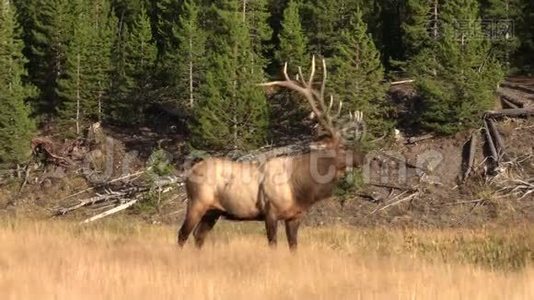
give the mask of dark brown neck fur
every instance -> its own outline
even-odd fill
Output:
[[[310,153],[298,156],[294,158],[291,180],[290,184],[297,201],[302,207],[309,207],[314,203],[323,199],[330,197],[335,186],[337,178],[333,171],[336,167],[336,158],[329,155],[324,155],[319,151],[315,151]],[[318,174],[321,178],[315,178],[313,174]]]

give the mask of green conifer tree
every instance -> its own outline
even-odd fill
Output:
[[[263,60],[260,64],[265,65],[268,61],[266,55],[271,49],[272,45],[269,43],[272,36],[272,29],[269,25],[269,18],[270,16],[268,4],[269,0],[256,0],[252,1],[248,0],[241,0],[242,10],[242,16],[245,20],[250,31],[250,37],[252,46],[255,53]]]
[[[268,116],[267,105],[264,90],[255,85],[264,80],[263,68],[251,44],[250,33],[247,23],[243,20],[239,0],[223,0],[213,5],[211,13],[213,25],[208,45],[209,55],[209,66],[206,75],[206,83],[203,88],[203,99],[195,109],[196,122],[192,127],[194,139],[193,144],[198,147],[209,147],[215,149],[248,149],[259,146],[265,141]]]
[[[142,7],[133,18],[131,26],[125,25],[115,41],[115,45],[113,53],[113,80],[110,103],[112,113],[111,118],[115,121],[131,124],[141,122],[143,110],[149,103],[148,95],[152,88],[152,75],[154,71],[154,66],[157,54],[157,49],[152,34],[150,21],[146,10]]]
[[[153,36],[157,46],[158,51],[157,60],[158,75],[163,85],[172,84],[173,79],[173,70],[169,67],[174,65],[174,52],[178,46],[178,42],[175,37],[174,33],[178,20],[182,13],[181,11],[184,0],[160,0],[156,1],[150,1],[150,12],[152,23]]]
[[[30,114],[30,109],[25,103],[25,99],[34,95],[36,91],[33,86],[23,84],[22,77],[27,74],[24,66],[26,59],[22,53],[23,48],[22,33],[16,19],[15,8],[10,1],[0,1],[0,71],[0,114],[0,164],[20,163],[26,160],[31,152],[30,142],[35,129],[35,125],[29,116]]]
[[[367,26],[363,19],[362,11],[358,9],[354,13],[351,24],[340,33],[340,39],[336,46],[333,59],[332,89],[336,92],[336,99],[343,101],[347,113],[358,110],[364,113],[370,137],[378,137],[391,132],[393,124],[391,113],[391,105],[385,100],[387,86],[384,82],[384,69],[381,62],[380,53],[377,49],[370,34],[367,33]]]
[[[179,45],[177,49],[174,53],[174,82],[176,87],[175,92],[179,95],[178,104],[181,107],[193,108],[200,98],[200,88],[205,82],[207,60],[206,59],[206,40],[207,36],[205,30],[202,28],[200,20],[200,7],[196,0],[186,0],[183,5],[182,13],[175,28],[174,35]]]
[[[483,37],[479,14],[478,2],[474,0],[456,0],[444,2],[440,15],[440,36],[432,46],[421,50],[409,63],[409,70],[416,80],[416,85],[423,102],[419,105],[417,121],[425,129],[444,134],[451,134],[463,129],[479,125],[482,116],[485,111],[491,108],[494,102],[494,93],[498,83],[504,75],[501,66],[490,51],[491,42]]]
[[[301,25],[300,10],[301,2],[298,0],[289,0],[288,4],[283,14],[282,27],[279,38],[279,49],[277,49],[275,56],[279,65],[282,65],[287,62],[289,72],[293,74],[297,73],[297,68],[300,67],[304,69],[308,66],[310,58],[308,52],[308,40]]]
[[[92,67],[89,62],[90,53],[89,48],[93,31],[91,24],[92,21],[89,12],[89,7],[87,2],[82,0],[76,2],[76,10],[77,22],[73,23],[73,34],[70,40],[67,52],[66,59],[65,75],[58,80],[58,90],[61,101],[59,108],[60,116],[63,125],[67,127],[67,132],[71,132],[75,131],[77,135],[81,134],[81,128],[82,124],[87,117],[86,113],[89,109],[88,104],[91,97],[91,92],[88,87],[89,83],[89,75],[92,71]]]
[[[520,24],[525,5],[524,0],[483,0],[481,5],[482,11],[481,15],[484,22],[486,34],[488,34],[492,43],[492,50],[503,66],[510,68],[513,62],[512,58],[516,53],[521,44],[519,36],[516,34],[514,25]]]
[[[76,2],[77,22],[73,24],[73,33],[68,45],[64,74],[57,82],[57,92],[61,99],[61,105],[59,106],[60,116],[62,123],[74,129],[72,125],[76,125],[76,133],[80,134],[80,127],[87,122],[103,121],[104,108],[110,107],[109,98],[112,66],[111,61],[111,53],[117,22],[116,17],[111,13],[110,3],[104,0],[96,1],[81,0]]]
[[[429,44],[439,36],[439,23],[440,1],[436,0],[407,0],[406,5],[406,19],[401,26],[403,33],[403,42],[406,56],[409,58],[416,55],[422,49],[431,45]]]
[[[38,98],[33,101],[37,112],[44,115],[44,117],[51,117],[55,116],[59,108],[60,102],[57,86],[60,78],[65,75],[68,44],[73,32],[73,2],[66,0],[43,0],[41,3],[28,6],[31,11],[27,13],[32,17],[32,24],[31,33],[28,37],[27,44],[29,48],[29,61],[28,68],[31,82],[40,89]]]

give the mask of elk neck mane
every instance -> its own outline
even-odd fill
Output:
[[[293,193],[299,203],[310,205],[319,200],[330,197],[337,180],[332,173],[332,168],[336,168],[336,157],[325,156],[323,150],[313,150],[310,152],[293,157],[291,167],[290,185]],[[318,174],[320,177],[316,177]]]

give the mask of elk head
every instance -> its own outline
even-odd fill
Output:
[[[326,62],[322,58],[322,78],[319,91],[315,87],[314,80],[316,64],[315,60],[315,56],[312,56],[310,75],[308,80],[306,80],[300,67],[298,69],[299,74],[296,80],[290,79],[287,72],[287,63],[285,63],[283,72],[284,76],[284,80],[280,81],[275,81],[259,84],[262,86],[277,86],[287,88],[301,94],[307,101],[312,111],[312,117],[317,120],[320,128],[320,132],[316,144],[312,145],[312,150],[317,151],[327,151],[333,154],[336,162],[336,167],[342,174],[348,168],[356,167],[361,165],[364,157],[362,150],[359,146],[359,142],[365,132],[365,126],[362,113],[358,111],[351,112],[343,118],[340,118],[344,102],[340,101],[334,109],[334,97],[329,95],[328,105],[325,101],[325,92],[327,73]]]

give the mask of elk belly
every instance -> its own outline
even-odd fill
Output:
[[[229,215],[236,219],[256,219],[262,215],[261,208],[259,204],[258,193],[258,187],[259,183],[258,176],[254,175],[250,177],[235,176],[222,187],[219,193],[219,202],[221,206],[221,209]]]

